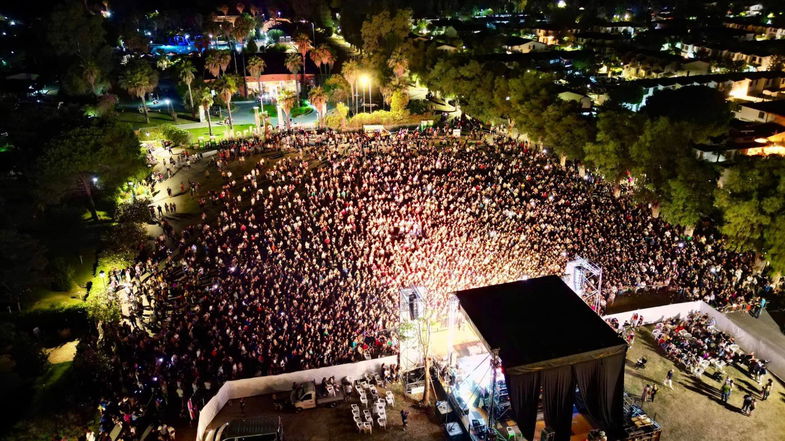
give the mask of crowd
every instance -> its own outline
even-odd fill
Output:
[[[679,366],[696,375],[702,375],[710,365],[721,371],[728,364],[733,363],[740,351],[733,338],[725,333],[716,329],[713,322],[708,316],[694,312],[684,319],[672,318],[657,324],[652,332],[661,350]]]
[[[696,376],[707,374],[710,367],[715,369],[711,376],[721,384],[718,388],[721,403],[728,404],[735,387],[735,380],[723,373],[726,365],[735,365],[746,372],[759,386],[759,392],[747,387],[740,412],[749,416],[755,408],[757,400],[767,400],[773,388],[773,380],[769,378],[763,382],[767,374],[767,361],[759,359],[752,353],[744,353],[735,343],[734,338],[717,329],[713,321],[707,315],[694,312],[682,320],[673,318],[657,324],[652,333],[662,351],[679,366]],[[756,392],[757,397],[752,395]]]
[[[120,398],[149,397],[150,402],[190,418],[226,380],[319,367],[395,353],[399,289],[414,286],[426,287],[430,307],[437,312],[445,309],[448,292],[561,272],[568,261],[580,255],[603,269],[603,303],[627,292],[655,287],[682,291],[687,298],[704,298],[719,306],[739,304],[754,297],[768,280],[753,271],[753,255],[728,252],[712,234],[683,238],[679,230],[652,216],[649,208],[613,194],[613,189],[569,163],[563,168],[553,156],[506,137],[472,132],[458,138],[445,136],[446,132],[431,130],[423,133],[402,131],[388,136],[329,132],[292,132],[275,134],[266,141],[250,140],[222,144],[208,172],[220,175],[223,185],[219,190],[190,192],[204,211],[198,222],[176,234],[171,227],[157,241],[154,251],[141,257],[136,266],[113,275],[112,284],[140,306],[142,297],[155,308],[150,327],[137,326],[139,313],[123,326],[106,326],[99,344],[111,360],[116,378],[109,379]],[[270,154],[282,151],[287,155],[273,160]]]

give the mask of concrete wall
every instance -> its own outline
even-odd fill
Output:
[[[685,317],[691,312],[701,310],[702,301],[692,301],[661,306],[628,311],[626,312],[608,315],[602,317],[606,319],[616,318],[622,325],[625,321],[629,321],[634,314],[642,315],[644,319],[645,324],[657,323],[673,317]]]
[[[347,377],[359,378],[365,373],[378,373],[382,364],[388,365],[397,363],[397,356],[386,357],[328,367],[275,375],[230,381],[224,384],[208,402],[200,412],[198,421],[196,441],[201,441],[208,426],[229,400],[261,395],[290,391],[293,383],[297,383],[314,380],[318,383],[323,378],[334,376],[337,381]]]

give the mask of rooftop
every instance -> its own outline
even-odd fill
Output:
[[[537,278],[456,292],[461,307],[480,336],[490,348],[500,350],[499,354],[506,369],[560,359],[565,360],[573,359],[576,355],[611,350],[620,350],[626,345],[607,324],[575,293],[557,275]]]

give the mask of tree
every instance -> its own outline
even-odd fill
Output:
[[[387,65],[392,71],[394,75],[398,78],[402,78],[407,74],[408,70],[408,61],[400,49],[396,49],[388,60]]]
[[[231,75],[224,75],[223,77],[215,81],[214,86],[218,95],[226,106],[228,114],[228,119],[230,130],[233,130],[233,124],[231,108],[231,103],[232,97],[238,90],[237,80],[235,76]]]
[[[208,87],[203,87],[198,90],[197,95],[200,106],[202,106],[205,112],[208,124],[208,132],[210,137],[214,136],[213,135],[211,124],[210,108],[213,106],[214,101],[211,89]]]
[[[291,109],[297,104],[298,98],[297,94],[291,90],[283,89],[279,94],[278,98],[278,102],[282,111],[284,115],[279,115],[279,118],[284,116],[285,120],[285,125],[288,130],[290,127],[290,119]]]
[[[547,146],[551,146],[558,155],[574,160],[583,160],[584,146],[594,138],[594,126],[579,114],[579,108],[575,102],[558,101],[548,106],[543,114],[545,133],[544,141]]]
[[[301,71],[302,65],[302,59],[299,54],[290,54],[285,61],[285,65],[288,70],[294,75],[296,80],[297,73]]]
[[[80,67],[82,71],[82,76],[84,80],[89,86],[89,91],[91,94],[98,95],[99,93],[96,86],[100,77],[101,73],[100,69],[95,61],[91,60],[85,60],[81,63]]]
[[[324,88],[328,95],[329,102],[335,105],[340,102],[346,102],[348,105],[351,94],[351,87],[343,77],[339,75],[330,75],[324,83]]]
[[[737,251],[755,251],[763,254],[770,262],[774,270],[781,273],[785,270],[785,256],[782,242],[785,231],[785,159],[772,157],[743,159],[726,171],[722,180],[722,187],[715,190],[715,205],[721,210],[722,222],[720,230],[727,238],[729,247]]]
[[[196,70],[191,61],[186,59],[187,60],[181,60],[178,64],[177,71],[180,82],[186,85],[188,90],[190,107],[193,113],[195,108],[194,103],[193,95],[191,86],[194,79]]]
[[[387,10],[382,11],[364,22],[361,29],[362,39],[362,51],[365,58],[372,69],[378,72],[383,72],[386,67],[386,62],[391,56],[395,50],[402,47],[411,31],[412,11],[408,9],[397,9],[394,14]]]
[[[323,118],[326,116],[327,106],[327,101],[328,99],[327,94],[322,87],[318,86],[309,91],[309,100],[316,110],[318,114],[317,123],[321,128]]]
[[[553,79],[550,75],[528,70],[522,75],[509,81],[509,88],[508,93],[509,99],[510,116],[518,129],[527,134],[534,140],[541,140],[546,136],[545,123],[542,117],[542,111],[556,101]]]
[[[661,214],[664,220],[670,223],[690,228],[695,226],[701,219],[709,216],[713,207],[713,199],[706,196],[713,193],[716,187],[717,179],[716,173],[710,164],[704,162],[694,157],[685,157],[678,163],[676,177],[667,181],[664,191],[665,196],[661,207]]]
[[[232,30],[232,37],[243,46],[245,41],[254,29],[256,21],[253,17],[246,13],[245,14],[241,14],[235,21]],[[242,79],[246,97],[247,95],[247,87],[245,73],[246,69],[245,62],[245,52],[241,51],[243,63],[242,71],[243,71]],[[232,51],[235,58],[235,74],[238,74],[236,57],[237,57],[236,51]]]
[[[349,60],[343,64],[341,74],[348,84],[350,88],[352,100],[355,108],[356,108],[356,95],[355,91],[356,87],[356,82],[360,75],[360,67],[358,63],[354,60]]]
[[[257,87],[259,95],[262,95],[261,75],[264,71],[266,67],[266,63],[261,57],[257,56],[253,56],[249,58],[247,68],[249,74],[257,79]]]
[[[302,83],[301,91],[304,90],[305,83],[306,63],[306,56],[313,47],[310,39],[307,35],[303,33],[298,33],[294,39],[294,43],[296,47],[298,52],[301,56],[302,60],[302,68],[301,85]],[[287,66],[288,69],[288,63]]]
[[[630,147],[630,155],[633,161],[632,173],[637,181],[637,194],[645,200],[662,201],[668,181],[676,177],[677,167],[680,161],[692,155],[692,149],[684,124],[672,121],[664,116],[654,120],[650,120],[645,123],[640,138]]]
[[[585,161],[596,168],[601,175],[611,182],[618,183],[633,168],[633,162],[630,156],[630,148],[640,135],[643,129],[644,118],[638,114],[626,111],[607,110],[600,113],[597,122],[597,131],[596,140],[585,145]]]
[[[228,66],[231,61],[231,55],[226,51],[216,51],[209,51],[205,60],[205,67],[212,76],[218,78],[222,72],[225,73]]]
[[[705,86],[688,86],[675,89],[665,89],[658,91],[648,98],[642,111],[651,118],[667,117],[674,121],[689,123],[688,129],[689,137],[696,142],[706,142],[709,138],[725,134],[732,116],[731,109],[723,93],[716,89]]]
[[[98,16],[88,14],[81,4],[77,1],[67,1],[56,6],[51,15],[46,30],[47,41],[54,49],[56,54],[62,56],[75,56],[83,60],[92,59],[101,48],[106,45],[106,33],[103,27],[103,20]]]
[[[72,195],[81,195],[86,198],[93,220],[97,221],[98,217],[93,196],[96,189],[100,188],[107,194],[112,194],[123,184],[132,178],[138,177],[147,170],[137,137],[128,126],[109,120],[99,120],[90,126],[73,129],[52,140],[47,149],[36,164],[36,184],[39,196],[45,203],[57,203]]]
[[[327,66],[327,73],[330,73],[335,62],[335,56],[330,48],[327,45],[323,44],[318,47],[322,64]]]
[[[141,59],[130,62],[120,76],[119,81],[120,86],[130,94],[137,97],[141,100],[146,122],[149,124],[149,117],[145,99],[146,95],[154,90],[158,84],[158,74],[148,63]]]

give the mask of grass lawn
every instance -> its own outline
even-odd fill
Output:
[[[750,391],[754,397],[759,398],[759,386],[743,372],[734,367],[726,367],[725,372],[733,378],[736,385],[727,406],[719,400],[719,383],[704,375],[700,378],[676,369],[673,381],[674,391],[661,384],[667,372],[674,364],[658,352],[649,328],[639,330],[635,343],[628,352],[625,380],[625,388],[630,394],[640,396],[644,385],[657,383],[660,389],[654,403],[645,403],[643,407],[663,427],[662,440],[683,441],[752,440],[761,441],[782,441],[785,437],[785,387],[775,378],[773,392],[767,401],[758,401],[756,409],[750,417],[740,414],[743,396]],[[634,361],[644,354],[649,360],[645,369],[637,370],[633,368]]]
[[[198,120],[192,118],[190,113],[186,112],[177,112],[178,118],[176,123],[172,120],[171,115],[167,112],[150,111],[149,114],[150,121],[148,124],[145,120],[144,114],[134,111],[127,110],[125,111],[118,112],[118,119],[119,121],[131,124],[134,129],[170,124],[174,125],[179,124],[198,122]]]
[[[315,110],[307,104],[302,106],[293,108],[291,112],[292,114],[292,118],[295,118],[299,116],[306,115],[311,113]],[[267,113],[269,117],[277,117],[277,107],[272,104],[265,104],[264,109]],[[249,111],[253,114],[253,108]]]
[[[192,135],[194,142],[198,141],[198,137],[203,137],[206,141],[209,136],[209,131],[208,127],[199,127],[201,128],[186,129]],[[224,137],[226,130],[227,132],[228,126],[222,125],[218,126],[214,125],[212,128],[213,135],[220,139]],[[254,124],[235,124],[234,127],[235,132],[238,133],[250,129],[254,128]]]

